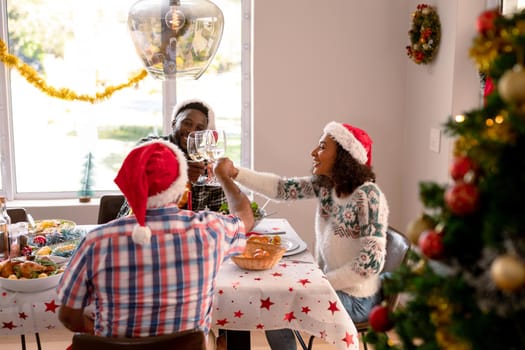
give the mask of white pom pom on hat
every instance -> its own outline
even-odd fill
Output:
[[[144,245],[149,243],[151,238],[151,230],[149,227],[145,226],[141,226],[137,224],[134,228],[132,233],[132,237],[133,241],[137,244]]]
[[[373,141],[365,131],[359,128],[347,124],[331,121],[324,128],[324,133],[332,136],[336,142],[340,144],[350,155],[360,163],[370,167],[372,160],[372,145]]]
[[[188,180],[187,173],[187,162],[184,154],[175,144],[162,140],[153,140],[141,144],[134,148],[125,159],[114,181],[120,189],[126,198],[136,218],[138,224],[134,229],[132,235],[133,241],[138,244],[148,244],[151,237],[151,229],[145,225],[146,209],[159,207],[176,202],[184,192]]]
[[[203,106],[207,111],[206,115],[208,120],[208,129],[215,130],[215,114],[212,108],[205,102],[201,100],[197,99],[187,99],[175,104],[177,105],[173,108],[172,115],[172,121],[174,121],[181,111],[185,110],[188,105],[193,104],[199,104]]]

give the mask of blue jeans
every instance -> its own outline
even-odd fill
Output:
[[[381,292],[379,291],[375,294],[369,297],[355,297],[345,293],[341,291],[335,291],[341,300],[347,312],[350,316],[353,322],[355,323],[367,321],[369,313],[373,307],[381,302]]]
[[[370,310],[381,301],[381,293],[380,291],[369,297],[360,298],[349,295],[341,291],[336,291],[336,292],[347,312],[350,316],[353,322],[357,323],[367,321]],[[280,329],[276,330],[270,330],[265,332],[266,337],[271,349],[274,350],[295,350],[297,349],[295,336],[291,329]]]

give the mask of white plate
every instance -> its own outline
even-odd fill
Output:
[[[286,251],[283,256],[290,256],[298,254],[304,252],[307,248],[307,244],[303,241],[297,241],[293,240],[293,242],[297,243],[297,247],[293,249]],[[292,239],[288,239],[291,241],[292,241]]]
[[[46,257],[48,258],[59,266],[65,265],[69,260],[70,258],[63,257],[59,256],[51,255],[44,255],[40,257]]]
[[[34,292],[46,290],[56,287],[58,284],[62,275],[61,272],[60,274],[54,275],[48,277],[31,279],[10,280],[10,279],[0,277],[0,286],[5,289],[18,292]]]
[[[281,246],[285,247],[287,250],[287,252],[290,251],[297,249],[299,246],[299,242],[296,241],[292,239],[282,238],[281,239]]]

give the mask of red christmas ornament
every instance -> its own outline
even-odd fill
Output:
[[[485,83],[483,95],[484,101],[484,105],[488,104],[487,103],[487,97],[494,91],[495,87],[494,81],[489,77],[487,77]]]
[[[389,311],[386,305],[381,304],[373,307],[370,312],[369,317],[369,323],[372,329],[377,332],[385,332],[393,328],[393,323],[389,316]]]
[[[482,34],[486,34],[487,32],[493,30],[495,27],[494,20],[500,16],[500,15],[499,11],[495,9],[491,9],[493,10],[488,10],[481,13],[478,17],[476,24],[477,31]]]
[[[476,186],[473,185],[473,184],[461,182],[456,182],[455,184],[447,189],[444,196],[445,202],[449,209],[455,214],[461,216],[470,214],[476,210],[479,197],[479,192]]]
[[[418,241],[418,245],[422,253],[427,257],[431,259],[438,259],[443,256],[444,248],[442,237],[442,234],[434,230],[425,230],[420,236]]]
[[[33,243],[37,245],[38,246],[44,246],[46,243],[46,237],[41,235],[38,235],[33,239]]]
[[[474,171],[476,168],[476,164],[469,158],[465,156],[459,156],[454,158],[453,162],[451,164],[449,169],[450,175],[455,181],[459,181],[464,180],[465,175],[470,171]]]

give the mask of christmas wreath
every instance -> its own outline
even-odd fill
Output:
[[[413,14],[412,26],[408,33],[412,45],[406,46],[407,54],[416,64],[427,64],[431,62],[435,56],[440,43],[441,27],[439,17],[434,7],[426,4],[419,4]]]

